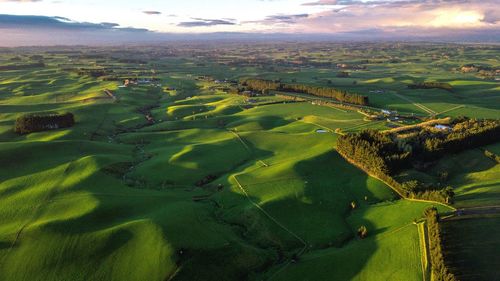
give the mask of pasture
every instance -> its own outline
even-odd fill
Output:
[[[325,86],[330,85],[369,95],[372,106],[423,115],[489,117],[499,118],[500,107],[497,85],[465,73],[447,74],[448,69],[464,63],[461,58],[451,62],[435,62],[432,68],[424,67],[431,60],[419,53],[423,61],[410,63],[367,62],[368,69],[352,71],[350,78],[337,78],[335,70],[322,67],[241,65],[236,67],[225,61],[245,57],[245,48],[238,47],[221,57],[219,63],[208,57],[196,57],[182,53],[178,56],[153,59],[145,65],[119,62],[116,57],[119,50],[109,49],[110,58],[99,64],[113,69],[119,77],[139,77],[154,67],[159,86],[148,84],[120,87],[123,80],[109,80],[82,75],[67,69],[68,55],[44,53],[46,66],[35,69],[2,71],[0,79],[0,244],[0,280],[366,280],[423,280],[418,228],[414,223],[432,203],[402,200],[384,183],[367,175],[344,160],[334,149],[338,136],[334,131],[354,132],[368,128],[387,129],[386,121],[369,121],[360,112],[302,102],[290,102],[277,96],[259,96],[253,100],[225,91],[228,82],[215,82],[213,78],[228,81],[251,76]],[[437,168],[449,171],[448,183],[455,188],[457,207],[498,202],[498,165],[476,150],[447,157],[437,164]],[[24,113],[72,112],[76,119],[75,127],[18,136],[12,131],[16,118]],[[407,84],[424,80],[449,82],[456,91],[407,89]],[[345,52],[334,52],[331,59],[356,63],[366,57],[358,49],[348,56]],[[95,58],[79,55],[72,64],[90,67],[97,64]],[[268,59],[282,58],[290,46],[271,49]],[[360,226],[366,226],[369,237],[362,239],[355,233]],[[325,58],[311,51],[310,57],[320,62]],[[418,174],[430,180],[436,180],[435,175]],[[442,206],[438,208],[443,213],[451,211]],[[384,90],[381,94],[369,93],[374,90]],[[106,94],[105,90],[112,91],[114,98]],[[12,54],[1,54],[5,60]],[[492,54],[484,53],[485,61]]]

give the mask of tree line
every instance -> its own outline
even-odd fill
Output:
[[[450,133],[440,134],[435,137],[430,138],[421,136],[419,139],[420,144],[423,144],[423,148],[425,152],[426,157],[431,160],[441,157],[447,153],[456,153],[468,149],[486,145],[500,141],[500,120],[497,120],[459,118],[453,121],[453,127]]]
[[[500,141],[500,120],[481,120],[460,118],[453,121],[449,131],[430,132],[424,129],[405,139],[398,138],[397,134],[389,134],[371,130],[367,130],[354,134],[348,134],[340,137],[337,142],[337,150],[343,157],[348,159],[364,170],[380,178],[388,183],[399,192],[402,197],[429,200],[446,203],[451,203],[454,195],[451,187],[427,185],[414,181],[402,183],[397,182],[392,176],[402,170],[414,167],[425,167],[446,154],[453,153],[480,146]]]
[[[80,76],[90,76],[94,78],[98,78],[100,77],[109,75],[115,71],[108,69],[90,69],[80,68],[79,70],[78,68],[77,74]]]
[[[17,118],[15,124],[15,132],[19,134],[28,134],[33,132],[37,132],[55,129],[63,128],[67,128],[73,126],[75,122],[73,113],[66,113],[64,114],[36,115],[32,114],[24,115]]]
[[[446,265],[444,259],[444,255],[442,247],[441,233],[439,223],[439,215],[437,210],[434,206],[424,211],[424,215],[426,219],[428,233],[431,270],[433,278],[431,279],[438,281],[457,281],[456,277],[450,271]]]
[[[411,152],[405,151],[401,151],[396,143],[387,135],[374,130],[365,130],[355,134],[347,134],[339,138],[337,142],[337,150],[343,154],[348,155],[350,159],[354,160],[373,172],[385,174],[393,174],[400,169],[405,167]]]
[[[282,83],[278,81],[274,81],[261,79],[244,79],[239,83],[248,89],[256,91],[267,92],[272,90],[279,91],[302,93],[321,97],[332,98],[342,102],[360,105],[369,105],[369,97],[361,95],[347,92],[348,91],[327,87],[321,87],[302,84],[292,84]]]
[[[4,65],[0,65],[0,70],[6,70],[4,71],[13,70],[19,70],[44,67],[47,65],[43,62],[35,62],[37,63],[21,64],[16,64]]]
[[[408,88],[411,89],[441,89],[452,92],[453,91],[453,87],[449,83],[435,82],[420,82],[422,83],[417,83],[408,85]]]
[[[500,164],[500,156],[488,150],[485,150],[484,153],[485,156],[491,159],[499,164]]]

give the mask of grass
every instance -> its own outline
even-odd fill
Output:
[[[447,241],[445,249],[446,253],[446,257],[450,267],[456,276],[462,280],[494,280],[498,278],[498,269],[500,263],[497,257],[498,253],[498,245],[500,242],[498,238],[494,233],[498,233],[500,226],[500,216],[496,215],[487,215],[489,216],[466,218],[446,221],[443,225],[444,236]]]
[[[438,112],[466,104],[448,113],[479,117],[497,116],[499,111],[495,85],[464,74],[451,74],[442,69],[427,69],[428,59],[422,55],[422,62],[411,66],[371,62],[366,70],[354,71],[349,79],[336,78],[333,69],[306,68],[270,70],[254,66],[235,67],[216,63],[208,59],[169,57],[144,66],[121,63],[110,58],[101,63],[127,75],[135,75],[157,67],[162,87],[137,86],[118,89],[118,83],[80,76],[58,66],[67,63],[67,54],[46,54],[48,67],[41,69],[2,72],[0,83],[0,245],[0,280],[287,280],[421,280],[422,274],[418,231],[413,222],[431,204],[399,200],[385,184],[366,175],[342,159],[334,150],[337,128],[351,133],[366,128],[384,129],[386,123],[364,121],[364,116],[356,112],[304,103],[283,103],[279,97],[258,97],[251,107],[244,97],[224,93],[217,83],[198,80],[197,76],[209,74],[217,80],[253,76],[325,86],[330,85],[369,95],[375,106],[425,114],[418,106],[393,94],[397,93]],[[498,167],[477,150],[445,158],[438,165],[439,169],[450,171],[449,183],[455,187],[458,207],[499,201],[496,195]],[[73,128],[19,136],[11,132],[15,119],[26,112],[74,112],[77,123]],[[456,88],[454,94],[437,90],[407,90],[406,85],[424,79],[448,82]],[[361,225],[368,227],[369,237],[362,240],[355,235]],[[73,63],[83,67],[95,64],[95,60],[82,57]],[[216,176],[213,182],[198,188],[195,183],[209,175]],[[157,123],[149,125],[142,111],[149,108]],[[105,98],[104,89],[111,89],[117,97],[117,102]],[[350,61],[345,52],[335,52],[335,59]],[[368,91],[383,88],[387,93],[371,95]],[[283,59],[289,53],[286,49],[274,55]],[[436,181],[436,174],[419,175]],[[325,59],[320,53],[311,52],[320,61]],[[354,211],[349,207],[352,201],[358,206]],[[318,133],[317,129],[327,129],[327,133]],[[271,51],[264,47],[262,55]],[[299,253],[295,263],[289,262]]]
[[[454,155],[448,155],[443,158],[430,170],[424,172],[415,170],[404,171],[400,177],[401,181],[416,179],[421,182],[444,186],[449,186],[453,187],[456,194],[454,198],[455,202],[454,205],[459,208],[494,205],[498,205],[499,199],[498,187],[500,186],[498,175],[500,172],[500,165],[491,159],[485,156],[481,149],[473,149]],[[444,180],[439,177],[444,172],[448,173],[448,177]]]
[[[360,208],[351,213],[347,219],[348,226],[353,233],[361,225],[367,225],[369,236],[365,239],[356,239],[340,248],[334,247],[311,252],[306,254],[296,263],[283,268],[277,268],[270,280],[326,280],[330,279],[341,280],[422,280],[417,226],[410,221],[419,217],[428,204],[403,201],[373,205],[367,208]]]

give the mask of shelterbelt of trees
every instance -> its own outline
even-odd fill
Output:
[[[456,153],[463,150],[494,143],[500,141],[500,120],[491,120],[485,119],[481,120],[464,118],[458,118],[453,121],[451,131],[448,133],[444,132],[433,137],[430,137],[424,133],[417,135],[413,141],[423,146],[425,153],[423,156],[430,160],[434,160],[441,157],[445,154],[450,153]]]
[[[26,134],[54,129],[65,128],[73,126],[75,122],[73,113],[66,113],[64,114],[38,115],[32,114],[24,115],[16,119],[14,131],[19,134]]]
[[[260,91],[264,92],[273,90],[278,91],[294,92],[299,93],[303,93],[321,97],[333,98],[341,102],[342,102],[360,105],[369,105],[369,97],[353,93],[350,93],[346,91],[333,88],[326,87],[322,87],[300,84],[288,84],[275,81],[260,79],[241,79],[240,84],[248,89],[256,91]]]
[[[493,160],[499,164],[500,164],[500,156],[488,150],[485,150],[484,153],[485,156]]]
[[[493,143],[500,141],[500,120],[481,120],[462,118],[458,118],[450,122],[450,130],[442,130],[436,131],[424,128],[420,128],[415,132],[403,136],[371,130],[367,130],[354,134],[348,134],[340,137],[337,143],[337,151],[345,158],[353,162],[364,170],[369,172],[386,181],[404,197],[429,200],[446,203],[450,203],[454,194],[451,187],[433,186],[426,186],[416,181],[399,183],[392,176],[404,169],[414,167],[419,168],[428,167],[430,163],[449,153],[456,153],[460,151]]]
[[[42,62],[35,62],[37,63],[19,64],[14,64],[4,65],[0,65],[0,70],[6,70],[4,71],[13,70],[19,70],[35,68],[39,68],[47,66]]]
[[[98,78],[100,77],[109,75],[113,73],[114,71],[111,69],[93,69],[81,68],[76,71],[78,75],[83,76],[90,76],[94,78]]]
[[[423,82],[421,83],[417,83],[408,85],[408,88],[413,89],[441,89],[449,91],[453,91],[453,87],[449,83],[435,82]]]
[[[442,248],[441,233],[439,223],[439,216],[438,212],[436,208],[430,208],[425,210],[424,215],[426,219],[427,227],[428,231],[429,245],[430,259],[432,275],[432,280],[441,281],[456,281],[456,278],[450,271],[447,267],[444,261],[444,257]]]

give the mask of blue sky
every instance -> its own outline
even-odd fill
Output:
[[[95,36],[103,36],[106,32],[114,31],[113,37],[119,38],[118,32],[132,31],[136,32],[148,30],[150,38],[158,38],[159,34],[174,33],[182,34],[224,32],[307,34],[325,34],[329,35],[356,34],[360,37],[378,35],[387,37],[394,36],[448,36],[453,35],[470,36],[498,36],[499,30],[500,9],[497,0],[243,0],[153,0],[131,1],[109,0],[105,1],[89,0],[0,0],[0,30],[11,37],[8,41],[27,39],[36,32],[51,33],[69,37],[77,33],[77,27],[85,27],[79,32],[91,38],[90,26],[94,28]],[[65,32],[65,25],[72,28],[73,33]],[[46,19],[30,17],[34,15],[46,17]],[[52,21],[52,28],[47,21]]]

